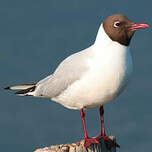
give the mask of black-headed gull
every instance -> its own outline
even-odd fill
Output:
[[[54,101],[61,104],[66,107],[72,109],[79,109],[83,125],[85,142],[84,145],[86,147],[93,143],[99,143],[99,139],[102,138],[104,139],[106,144],[112,146],[112,142],[110,140],[105,134],[104,124],[103,117],[103,104],[107,103],[111,101],[119,95],[124,89],[128,83],[133,68],[132,63],[132,58],[130,52],[130,42],[132,37],[134,33],[137,29],[146,28],[150,26],[143,23],[134,23],[127,18],[123,15],[119,14],[115,14],[107,18],[101,25],[99,29],[95,43],[90,47],[77,53],[73,54],[65,59],[57,68],[54,73],[40,81],[28,84],[13,86],[4,89],[19,90],[16,94],[26,96],[42,97],[49,98]],[[98,137],[94,138],[89,138],[86,131],[85,122],[85,117],[83,109],[88,109],[95,108],[100,106],[101,126],[101,132]]]

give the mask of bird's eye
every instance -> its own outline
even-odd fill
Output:
[[[119,21],[114,22],[114,25],[112,25],[116,28],[121,26],[119,25],[121,25]]]

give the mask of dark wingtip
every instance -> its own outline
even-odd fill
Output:
[[[28,92],[28,90],[22,90],[15,92],[15,94],[24,94]]]
[[[3,88],[6,90],[10,90],[10,87],[5,87],[7,88]]]
[[[22,95],[26,95],[26,93],[31,92],[33,92],[35,90],[36,86],[33,86],[33,87],[23,90],[21,90],[15,93],[15,94]],[[29,96],[28,94],[27,96]]]

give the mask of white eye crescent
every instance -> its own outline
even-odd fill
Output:
[[[120,27],[121,24],[120,21],[118,21],[114,22],[114,25],[113,25],[115,28]]]

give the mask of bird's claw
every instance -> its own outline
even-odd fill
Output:
[[[98,139],[96,138],[85,138],[84,147],[86,148],[90,146],[92,144],[99,144],[100,146],[100,143]]]
[[[112,147],[116,147],[120,148],[120,145],[118,144],[113,140],[107,136],[98,135],[100,136],[96,137],[98,140],[103,139],[105,144],[106,144],[107,149],[111,149]]]
[[[107,149],[111,149],[112,147],[116,147],[120,148],[120,145],[118,144],[107,136],[104,136],[100,135],[95,138],[85,138],[84,145],[85,148],[89,147],[91,144],[97,144],[101,145],[100,140],[103,139],[105,144],[107,148]]]

